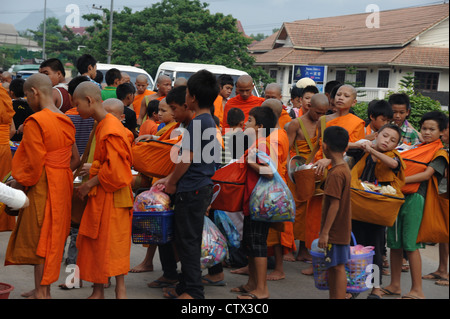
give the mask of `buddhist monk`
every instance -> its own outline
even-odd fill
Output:
[[[34,265],[35,287],[34,291],[22,295],[32,298],[50,298],[50,285],[58,280],[65,243],[70,230],[71,212],[71,196],[73,188],[73,177],[72,170],[80,165],[80,161],[78,152],[75,142],[75,128],[70,119],[55,107],[52,95],[52,84],[48,76],[41,74],[36,74],[27,79],[24,85],[24,90],[28,103],[35,113],[26,119],[24,126],[23,139],[15,154],[12,165],[13,187],[26,190],[30,201],[30,206],[19,212],[16,226],[11,235],[5,258],[5,265]]]
[[[267,280],[281,280],[285,278],[283,263],[284,260],[290,261],[294,261],[292,253],[296,249],[292,222],[284,222],[284,231],[279,231],[273,228],[270,229],[266,245],[272,249],[275,257],[275,267],[273,271],[267,275]],[[269,135],[268,140],[272,147],[275,151],[278,159],[277,168],[280,175],[286,184],[287,180],[287,170],[286,168],[289,150],[289,140],[286,131],[277,124],[273,133]],[[268,99],[261,105],[270,107],[274,112],[277,118],[280,117],[283,109],[283,105],[281,101],[277,99]]]
[[[310,156],[317,142],[318,134],[317,126],[320,118],[326,114],[329,105],[327,97],[323,94],[315,94],[311,100],[311,105],[308,112],[299,118],[293,120],[289,123],[287,132],[290,145],[290,158],[298,155],[302,157],[306,162]],[[307,212],[307,201],[300,200],[297,194],[297,186],[301,190],[303,185],[297,185],[288,178],[287,181],[296,202],[296,216],[294,224],[294,238],[300,242],[299,248],[296,259],[298,261],[303,261],[307,262],[311,261],[311,257],[305,245],[306,231],[307,226],[316,224],[308,219]]]
[[[265,93],[265,98],[266,100],[270,99],[274,99],[278,100],[282,103],[282,88],[279,84],[275,83],[271,83],[266,86]],[[288,112],[286,110],[286,106],[282,105],[282,110],[280,116],[278,116],[278,123],[281,129],[285,129],[286,126],[292,119]]]
[[[135,98],[132,104],[134,110],[136,114],[137,119],[139,118],[140,112],[141,107],[142,103],[146,96],[150,96],[156,93],[156,92],[147,89],[148,85],[148,80],[147,76],[141,74],[137,76],[135,83],[136,89],[136,93]]]
[[[227,132],[224,130],[230,127],[227,123],[227,114],[230,109],[236,107],[241,109],[244,113],[246,122],[248,119],[248,115],[251,109],[255,107],[261,106],[265,99],[263,98],[257,97],[252,94],[253,88],[254,90],[254,85],[252,77],[248,75],[243,75],[237,80],[236,85],[236,90],[237,96],[228,100],[223,113],[223,134]]]
[[[78,253],[77,262],[79,269],[80,279],[94,283],[93,291],[89,299],[104,299],[104,284],[108,284],[108,277],[116,277],[116,298],[126,298],[126,291],[124,277],[128,272],[130,264],[131,229],[133,198],[131,190],[132,175],[131,170],[132,161],[131,144],[127,136],[126,129],[114,115],[107,113],[102,104],[101,92],[97,86],[89,82],[83,82],[75,89],[73,101],[80,115],[84,118],[93,117],[98,123],[95,134],[96,138],[96,146],[89,180],[75,190],[81,200],[88,196],[87,205],[81,220],[77,242]]]
[[[157,87],[157,93],[143,98],[140,109],[139,113],[137,112],[135,113],[140,115],[137,120],[137,125],[142,125],[146,118],[147,110],[147,106],[150,101],[156,99],[160,101],[166,97],[168,93],[172,88],[172,81],[170,77],[166,75],[160,75],[158,78],[156,83]]]
[[[15,127],[13,121],[13,117],[15,113],[13,108],[12,101],[6,90],[0,86],[0,182],[11,172],[12,158],[9,142],[11,137],[15,134]],[[13,230],[15,223],[15,217],[0,213],[0,232]]]

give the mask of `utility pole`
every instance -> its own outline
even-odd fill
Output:
[[[44,14],[43,31],[43,44],[42,59],[46,60],[46,52],[45,54],[46,46],[46,12],[47,2],[48,1],[44,0]]]
[[[112,37],[113,19],[113,0],[111,0],[110,19],[109,38],[108,42],[107,59],[107,63],[110,64],[111,62],[112,50],[111,52],[112,41]]]

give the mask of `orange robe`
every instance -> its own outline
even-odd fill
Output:
[[[219,94],[214,103],[214,115],[218,117],[220,121],[220,126],[224,127],[223,126],[223,120],[224,112],[223,101],[223,97],[220,95]]]
[[[0,85],[0,182],[11,172],[12,158],[11,149],[9,144],[10,138],[10,128],[13,121],[13,117],[15,113],[12,105],[12,101],[10,97],[4,88]],[[4,213],[0,213],[0,231],[10,231],[14,229],[15,221],[15,217],[8,215]]]
[[[258,97],[251,95],[246,101],[239,95],[235,97],[228,100],[225,106],[223,116],[223,122],[222,129],[224,135],[225,131],[224,128],[229,128],[227,121],[227,117],[228,111],[232,108],[240,108],[244,113],[246,122],[248,119],[248,115],[251,109],[255,107],[259,107],[266,99]]]
[[[133,106],[133,108],[136,114],[137,119],[139,118],[140,112],[141,107],[143,99],[147,96],[149,96],[154,94],[157,93],[149,90],[144,90],[146,91],[142,94],[139,94],[135,96],[135,98],[132,104]]]
[[[289,139],[287,134],[284,129],[278,129],[271,134],[268,138],[268,140],[271,146],[271,149],[275,150],[278,159],[277,168],[278,172],[285,182],[287,182],[287,161],[289,150]],[[283,254],[287,254],[288,252],[295,251],[296,248],[293,230],[293,222],[284,222],[284,232],[280,232],[270,227],[267,242],[267,246],[269,247],[277,245],[281,245],[283,248]]]
[[[133,196],[131,190],[132,175],[131,171],[132,159],[131,145],[125,129],[117,118],[108,113],[105,118],[99,122],[95,133],[96,139],[96,145],[93,165],[90,171],[90,178],[97,175],[100,183],[91,190],[85,211],[81,220],[77,242],[78,253],[77,262],[80,272],[80,279],[95,283],[107,283],[109,277],[126,274],[130,266],[131,230]]]
[[[49,285],[58,280],[66,240],[70,230],[71,214],[71,199],[73,188],[73,176],[70,164],[72,153],[72,147],[75,142],[75,128],[70,118],[62,114],[45,109],[28,117],[24,124],[24,133],[22,141],[15,154],[12,166],[12,175],[20,184],[28,188],[27,195],[30,200],[30,206],[20,211],[15,228],[11,235],[5,258],[5,265],[20,264],[26,264],[31,265],[44,264],[44,271],[41,285]]]
[[[306,235],[306,215],[307,201],[299,201],[297,196],[296,185],[288,178],[287,183],[293,195],[296,205],[296,210],[295,221],[293,226],[294,236],[296,240],[305,241]],[[307,159],[311,152],[312,151],[306,140],[295,140],[296,146],[290,150],[290,156],[293,157],[297,155],[301,156],[306,159]],[[317,135],[313,138],[311,138],[311,142],[314,146],[317,140]],[[298,154],[296,153],[298,149]]]
[[[146,135],[156,135],[158,127],[158,125],[155,121],[151,120],[146,120],[141,126],[139,132],[139,136]]]
[[[312,241],[319,237],[321,221],[323,195],[314,195],[309,202],[308,200],[306,217],[307,223],[305,245],[309,250],[311,247]],[[365,138],[365,121],[350,113],[348,114],[331,120],[326,123],[326,128],[333,126],[339,126],[345,128],[349,134],[349,142],[354,143]],[[315,160],[316,161],[323,158],[323,152],[321,146],[316,155]],[[320,145],[322,145],[322,141],[320,141]]]
[[[280,117],[278,123],[281,129],[284,129],[286,124],[291,122],[292,120],[292,119],[287,111],[283,109]]]

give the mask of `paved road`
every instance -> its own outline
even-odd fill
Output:
[[[302,275],[301,270],[306,269],[309,265],[302,262],[285,262],[284,266],[286,274],[286,280],[268,282],[271,299],[328,299],[328,291],[322,291],[315,288],[313,277]],[[0,232],[0,281],[12,284],[15,288],[10,295],[10,299],[23,299],[20,294],[33,288],[33,266],[3,266],[5,254],[10,232]],[[154,272],[135,274],[128,274],[126,278],[127,294],[129,299],[164,299],[160,289],[151,289],[147,287],[148,283],[160,277],[162,273],[158,255],[154,259]],[[225,278],[228,286],[222,287],[205,287],[206,299],[236,301],[236,294],[230,292],[231,288],[246,283],[247,277],[230,273],[230,269],[225,269]],[[52,285],[51,295],[55,299],[84,299],[90,295],[92,286],[88,283],[84,283],[84,287],[80,289],[73,289],[69,291],[59,289],[56,284]],[[426,274],[436,270],[438,261],[438,246],[428,246],[422,251],[423,267],[423,273]],[[449,299],[449,287],[439,287],[432,281],[423,281],[424,291],[428,299]],[[143,260],[147,248],[133,244],[131,250],[131,265],[135,266]],[[409,291],[410,283],[410,273],[402,273],[402,288],[405,293]],[[65,272],[65,264],[61,263],[60,284],[71,272]],[[106,299],[114,299],[114,278],[112,287],[106,290]],[[357,299],[365,299],[369,292],[363,292]],[[386,286],[389,282],[389,277],[384,276],[383,280]]]

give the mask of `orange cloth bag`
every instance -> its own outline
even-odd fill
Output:
[[[433,175],[428,184],[427,195],[425,199],[424,212],[417,240],[417,243],[422,243],[426,242],[435,243],[449,243],[449,206],[448,191],[444,194],[439,194],[437,179]],[[435,157],[442,156],[446,158],[447,162],[449,161],[448,154],[445,150],[441,150],[436,153]]]

